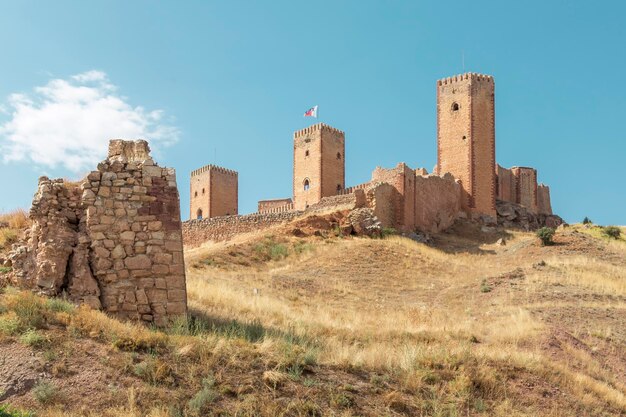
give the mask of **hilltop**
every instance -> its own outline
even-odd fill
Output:
[[[36,410],[38,416],[118,415],[183,416],[203,415],[240,416],[458,416],[603,416],[626,415],[626,240],[606,240],[592,227],[575,226],[559,229],[553,246],[542,247],[534,234],[509,230],[485,233],[471,223],[458,223],[447,232],[435,235],[428,245],[395,235],[380,239],[325,236],[296,237],[281,227],[185,251],[190,320],[159,330],[116,320],[100,312],[8,288],[0,297],[1,401],[24,410]]]

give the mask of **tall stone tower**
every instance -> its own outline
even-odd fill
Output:
[[[495,88],[493,76],[471,73],[468,73],[437,81],[437,141],[438,147],[437,170],[440,176],[448,172],[461,181],[463,195],[462,206],[470,215],[489,215],[496,218],[495,201],[495,104],[494,96]]]
[[[238,214],[238,173],[232,170],[213,165],[207,165],[193,171],[192,170],[190,184],[190,219],[199,219]]]
[[[294,209],[302,210],[313,204],[319,202],[321,198],[338,194],[345,186],[345,137],[344,132],[322,123],[294,132],[294,166],[293,185]]]

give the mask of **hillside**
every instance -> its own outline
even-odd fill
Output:
[[[553,246],[542,247],[533,234],[520,232],[483,233],[472,224],[459,224],[427,245],[394,235],[383,239],[293,236],[285,229],[186,251],[188,293],[192,319],[163,331],[115,321],[104,314],[7,288],[0,298],[0,400],[14,408],[36,411],[38,416],[200,416],[607,416],[626,415],[626,243],[604,238],[594,229],[577,226],[559,230]]]

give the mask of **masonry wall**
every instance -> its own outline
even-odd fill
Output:
[[[327,125],[319,123],[294,133],[293,197],[294,207],[298,210],[302,210],[311,205],[319,202],[322,197],[338,194],[337,187],[344,188],[345,164],[345,145],[344,133]],[[307,179],[309,184],[308,190],[304,189]]]
[[[550,190],[548,186],[543,184],[539,184],[537,188],[537,198],[538,212],[539,214],[552,215],[552,211],[550,195]]]
[[[205,218],[238,214],[238,172],[213,165],[208,165],[199,169],[192,171],[190,183],[190,219],[197,219],[200,214]]]
[[[497,178],[496,176],[497,184],[496,188],[497,190],[497,199],[504,201],[513,202],[517,202],[516,185],[515,178],[511,170],[504,168],[497,164]]]
[[[459,182],[455,181],[454,177],[448,173],[443,176],[431,175],[420,175],[415,177],[415,228],[423,232],[430,233],[437,233],[453,225],[461,209],[461,186]]]
[[[395,227],[403,231],[413,230],[414,226],[415,210],[414,190],[415,184],[415,173],[405,163],[399,163],[396,167],[389,169],[378,167],[372,172],[372,183],[387,183],[393,186],[397,192],[394,196],[393,204],[395,208],[394,217],[396,221]]]
[[[442,175],[448,172],[460,180],[463,191],[462,207],[471,213],[495,216],[495,127],[494,82],[492,77],[478,74],[464,74],[438,81],[437,86],[437,115],[438,151],[437,174]]]
[[[31,208],[32,227],[25,245],[18,248],[13,255],[16,278],[21,285],[36,289],[50,295],[67,292],[70,299],[99,308],[123,318],[136,319],[163,325],[173,317],[186,314],[186,290],[178,189],[174,169],[158,167],[149,156],[148,142],[114,140],[110,142],[108,158],[81,183],[81,192],[77,195],[75,186],[63,182],[42,177]]]
[[[191,220],[183,223],[182,229],[184,244],[191,247],[210,241],[214,242],[227,240],[237,235],[263,230],[286,223],[300,216],[324,213],[330,211],[348,211],[360,207],[365,207],[367,203],[365,192],[357,189],[354,193],[325,197],[304,211],[295,210],[282,212],[268,213],[258,213],[236,216],[225,216],[200,220]]]
[[[277,210],[284,208],[294,209],[293,208],[292,198],[287,198],[283,199],[263,200],[258,201],[258,212],[263,212]]]
[[[537,201],[537,173],[535,169],[527,167],[513,167],[511,170],[515,179],[516,191],[516,200],[515,202],[524,206],[532,212],[537,213],[538,206]]]

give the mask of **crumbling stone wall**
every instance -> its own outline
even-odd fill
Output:
[[[538,214],[553,215],[551,204],[550,195],[550,190],[548,186],[543,184],[539,184],[537,188],[537,198]]]
[[[225,216],[199,220],[192,220],[182,223],[183,237],[185,245],[192,247],[211,241],[215,242],[227,240],[237,235],[266,229],[278,225],[283,224],[294,219],[303,212],[300,211],[288,211],[290,212],[268,213],[255,213],[246,215],[230,216]]]
[[[461,187],[451,174],[448,173],[442,176],[434,175],[419,175],[415,177],[415,228],[423,232],[430,233],[437,233],[453,225],[461,210]]]
[[[70,299],[88,304],[124,318],[137,319],[163,325],[170,317],[186,314],[186,292],[178,189],[174,169],[158,167],[149,155],[149,147],[146,141],[111,140],[108,158],[98,165],[98,170],[91,172],[79,186],[41,177],[30,214],[33,224],[27,235],[28,240],[11,255],[18,284],[52,295],[66,292]]]
[[[262,200],[258,201],[258,206],[257,210],[259,213],[266,212],[276,212],[294,210],[293,202],[291,198],[283,198],[281,199]]]

